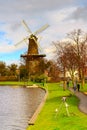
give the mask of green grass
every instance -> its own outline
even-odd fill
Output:
[[[32,82],[28,82],[20,81],[22,82],[18,81],[20,82],[16,81],[0,81],[0,85],[3,85],[1,86],[6,85],[16,85],[20,86],[23,85],[21,86],[26,85],[32,85],[34,83]]]
[[[81,91],[86,92],[87,92],[87,84],[86,82],[83,88],[82,87],[80,84],[81,88]]]
[[[45,104],[40,113],[38,116],[38,117],[34,125],[32,126],[30,126],[26,129],[29,130],[87,130],[87,115],[83,114],[85,113],[80,112],[77,106],[78,106],[79,100],[69,91],[68,90],[64,91],[63,90],[61,86],[60,88],[60,85],[56,83],[55,84],[51,83],[47,84],[48,86],[48,93],[49,91],[48,97]],[[64,104],[63,105],[61,108],[61,110],[60,107],[60,106],[62,102],[62,96],[67,96],[66,102],[67,102],[69,106],[68,108],[69,110],[70,116],[67,116],[66,110]],[[57,116],[56,114],[55,109],[57,108],[59,110],[60,109],[60,111],[59,112]]]
[[[43,87],[48,89],[48,97],[45,104],[40,113],[38,116],[37,121],[36,119],[35,125],[31,126],[28,127],[27,130],[87,130],[87,115],[86,115],[83,113],[79,111],[78,107],[77,107],[79,103],[79,99],[69,91],[68,90],[64,91],[63,92],[63,88],[59,85],[61,84],[55,83],[48,83],[46,87],[46,85]],[[1,87],[3,85],[9,85],[13,86],[11,85],[20,86],[27,85],[31,85],[34,83],[30,82],[11,82],[7,81],[9,82],[0,82]],[[63,105],[60,110],[60,108],[61,103],[62,105],[62,96],[67,96],[66,102],[69,104],[68,110],[69,109],[70,116],[68,118],[64,104]],[[81,87],[81,91],[87,91],[87,85],[86,83],[83,89]],[[57,113],[57,116],[55,110],[56,108],[61,111],[58,112],[60,113]]]

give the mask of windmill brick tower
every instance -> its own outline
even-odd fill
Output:
[[[25,39],[26,41],[28,38],[29,42],[28,45],[28,49],[27,54],[22,54],[21,57],[25,59],[26,63],[26,69],[27,67],[29,77],[31,76],[29,75],[33,75],[37,73],[38,73],[39,69],[39,67],[40,59],[46,56],[45,54],[39,54],[39,51],[40,47],[38,43],[38,39],[36,35],[41,32],[45,30],[49,25],[47,24],[41,27],[40,29],[33,33],[31,31],[24,20],[22,21],[24,22],[22,22],[24,26],[29,33],[29,37],[27,37],[23,40],[22,39],[22,43]]]

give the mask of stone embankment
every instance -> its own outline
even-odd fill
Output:
[[[31,118],[28,123],[30,125],[34,125],[37,117],[41,110],[46,100],[48,95],[48,91],[44,89],[45,93],[45,95],[38,107]],[[36,85],[34,85],[30,87],[34,87],[35,86],[36,88]],[[38,86],[37,85],[37,87],[38,87]],[[42,89],[43,89],[43,88],[42,87]]]

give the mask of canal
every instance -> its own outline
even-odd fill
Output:
[[[0,130],[26,130],[26,128],[28,124],[29,119],[30,119],[43,98],[45,94],[45,91],[43,89],[39,88],[19,88],[18,86],[18,88],[6,86],[0,86]]]

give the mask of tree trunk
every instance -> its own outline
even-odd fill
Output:
[[[66,89],[66,71],[64,66],[64,76],[63,87],[64,92]]]

